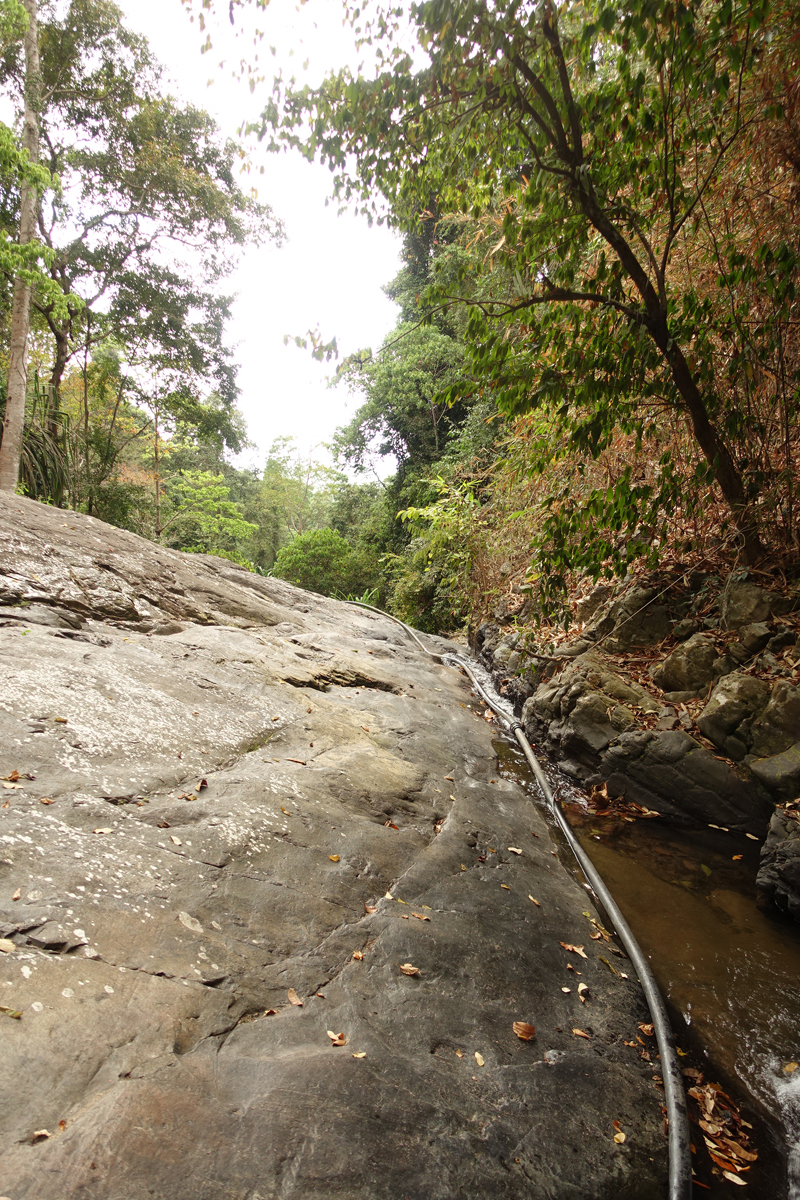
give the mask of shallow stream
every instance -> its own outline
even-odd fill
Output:
[[[678,1044],[686,1054],[683,1063],[701,1068],[707,1081],[721,1084],[753,1125],[753,1139],[760,1158],[745,1176],[747,1191],[713,1175],[705,1153],[696,1154],[697,1178],[708,1185],[694,1194],[719,1198],[742,1194],[753,1200],[800,1200],[800,1068],[791,1070],[791,1063],[800,1061],[800,926],[777,913],[759,910],[754,883],[760,846],[742,834],[712,829],[680,831],[657,819],[629,821],[618,817],[598,818],[587,809],[585,796],[551,765],[544,764],[553,791],[647,955],[669,1009]],[[542,796],[516,743],[498,738],[496,744],[502,773]],[[579,870],[558,828],[553,826],[566,865]],[[700,1130],[692,1126],[692,1141],[702,1143]]]

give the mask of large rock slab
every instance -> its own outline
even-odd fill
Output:
[[[303,1200],[495,1197],[656,1197],[664,1192],[666,1163],[660,1090],[631,1044],[647,1010],[627,963],[592,940],[587,893],[562,863],[537,806],[523,790],[497,775],[491,728],[471,710],[468,687],[456,671],[426,657],[385,619],[248,573],[220,560],[179,555],[91,519],[11,497],[0,499],[0,776],[0,959],[3,1194],[14,1200],[145,1200]],[[516,1038],[513,1021],[536,1025],[533,1041]],[[629,1135],[623,1146],[613,1141],[615,1119]],[[591,990],[585,1004],[577,994],[578,973]],[[561,944],[585,946],[585,960]]]

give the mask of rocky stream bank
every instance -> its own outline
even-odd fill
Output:
[[[737,569],[724,578],[700,570],[595,587],[575,602],[576,624],[569,635],[549,639],[524,625],[529,603],[520,589],[508,595],[475,633],[475,648],[501,692],[513,703],[531,742],[540,745],[567,775],[589,791],[600,813],[628,805],[633,815],[661,815],[675,822],[736,829],[764,842],[757,884],[765,901],[800,919],[800,591],[761,585]]]
[[[492,735],[459,673],[424,656],[385,619],[210,559],[173,553],[90,518],[12,497],[0,499],[0,1001],[2,1128],[0,1191],[11,1200],[337,1200],[448,1200],[466,1196],[643,1199],[665,1195],[666,1149],[657,1063],[645,1050],[647,1008],[625,958],[598,933],[598,914],[560,856],[531,795],[498,771]],[[730,803],[739,820],[761,829],[772,801],[762,782],[743,781]],[[595,761],[567,736],[572,711],[561,718],[570,761],[591,772]],[[613,722],[634,703],[607,692]],[[539,688],[532,689],[525,721],[538,721]],[[591,751],[606,758],[620,732],[611,724],[607,744]]]

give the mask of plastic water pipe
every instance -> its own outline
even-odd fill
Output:
[[[584,875],[612,924],[635,969],[649,1007],[660,1056],[668,1122],[669,1180],[668,1200],[692,1200],[692,1176],[690,1135],[683,1080],[672,1031],[663,1000],[647,959],[607,887],[578,840],[555,799],[546,777],[520,723],[501,709],[479,681],[468,660],[458,654],[434,652],[427,648],[414,630],[400,619],[362,602],[350,601],[400,625],[426,654],[438,660],[457,665],[468,675],[475,689],[517,741],[542,792],[549,810],[558,824]]]

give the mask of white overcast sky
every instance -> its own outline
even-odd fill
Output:
[[[330,190],[330,171],[293,154],[269,154],[249,139],[254,168],[264,164],[266,173],[242,177],[242,187],[257,186],[260,200],[269,203],[286,226],[287,240],[282,247],[248,248],[228,288],[237,294],[228,340],[236,345],[242,407],[255,448],[241,457],[240,464],[262,464],[274,437],[291,435],[305,452],[329,440],[337,427],[348,420],[358,402],[343,389],[326,386],[333,365],[316,363],[307,352],[283,343],[284,334],[301,334],[318,326],[327,340],[336,335],[341,356],[366,346],[376,348],[395,323],[397,310],[380,289],[398,272],[400,243],[396,235],[349,212],[338,216],[336,206],[324,204]],[[295,0],[274,0],[256,20],[266,35],[258,53],[267,79],[252,94],[246,84],[231,79],[233,62],[254,53],[251,37],[233,40],[228,24],[212,25],[213,51],[200,55],[201,35],[179,0],[119,0],[130,27],[146,35],[152,49],[167,69],[173,94],[209,110],[225,135],[234,137],[243,120],[256,118],[266,101],[276,66],[314,81],[328,69],[355,62],[351,34],[342,27],[340,0],[309,0],[301,8]],[[236,22],[254,19],[239,9]],[[302,71],[304,59],[310,60],[308,74]],[[269,53],[269,44],[276,45],[276,58]]]

